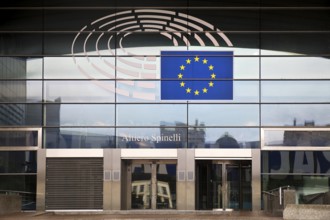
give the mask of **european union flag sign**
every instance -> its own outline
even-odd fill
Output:
[[[233,100],[233,52],[229,51],[163,51],[161,54],[161,100],[168,100]]]

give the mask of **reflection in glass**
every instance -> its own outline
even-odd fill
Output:
[[[118,56],[116,59],[116,75],[118,79],[160,79],[160,62],[161,58],[160,57],[152,56],[148,56],[146,57],[142,56],[126,57],[122,56]],[[147,51],[144,53],[148,53],[148,49],[144,47],[139,48],[140,51]]]
[[[0,79],[41,79],[42,73],[42,60],[41,58],[37,58],[5,57],[0,57]]]
[[[156,208],[159,209],[176,209],[176,164],[158,164],[157,167],[157,191]]]
[[[148,128],[117,128],[117,148],[185,148],[187,143],[187,128],[181,127],[178,123],[175,127],[170,127]]]
[[[209,105],[205,104],[191,104],[188,106],[189,124],[191,126],[259,126],[259,105],[235,105],[213,104]],[[200,122],[200,124],[197,123]]]
[[[263,102],[329,102],[330,98],[330,81],[321,81],[263,81],[261,84],[261,93]]]
[[[261,77],[264,79],[325,79],[329,78],[330,60],[329,58],[315,57],[261,57]]]
[[[265,173],[277,174],[284,173],[292,174],[313,173],[325,174],[330,172],[330,151],[264,151],[262,154],[262,172]]]
[[[150,209],[151,207],[151,164],[133,164],[132,167],[132,185],[131,204],[132,204],[131,208],[134,209]]]
[[[287,53],[285,54],[291,56],[302,55],[316,55],[320,56],[329,54],[329,49],[330,43],[328,40],[330,37],[330,33],[326,31],[322,31],[316,32],[309,31],[310,32],[262,32],[260,38],[261,36],[261,41],[262,49],[268,49],[266,50],[261,50],[261,55],[278,55],[278,51],[287,51],[292,53]],[[304,12],[301,10],[300,14]],[[316,21],[319,22],[319,20]]]
[[[313,126],[330,126],[330,115],[328,114],[330,111],[330,105],[324,104],[306,104],[302,105],[296,104],[297,105],[289,104],[278,105],[272,104],[265,104],[261,106],[261,124],[264,126],[304,126],[308,127]]]
[[[115,83],[112,81],[45,81],[45,99],[50,102],[93,102],[91,103],[100,102],[114,102],[114,87]]]
[[[117,98],[117,102],[177,102],[181,102],[187,103],[183,100],[161,100],[160,95],[160,81],[140,81],[118,80],[116,87]],[[253,102],[259,102],[259,81],[233,81],[233,100],[218,100],[214,101],[210,100],[193,100],[194,103],[224,102],[228,103]]]
[[[46,125],[49,126],[114,126],[114,105],[96,104],[47,104],[46,107]]]
[[[330,176],[328,175],[269,175],[262,175],[263,189],[265,191],[277,188],[283,186],[290,186],[296,190],[296,195],[298,199],[298,204],[328,204],[327,199],[329,195],[330,191]]]
[[[0,102],[29,102],[27,103],[41,102],[42,98],[42,85],[41,81],[0,81]]]
[[[0,125],[11,126],[19,125],[20,126],[39,125],[39,127],[42,123],[42,106],[39,104],[0,104]]]
[[[105,57],[99,58],[101,57],[74,57],[76,58],[68,57],[44,57],[44,69],[45,79],[111,79],[115,78],[115,57]],[[57,64],[61,63],[61,65]]]
[[[0,191],[2,192],[6,192],[10,194],[19,194],[22,198],[22,210],[35,210],[36,208],[36,175],[0,175]]]
[[[274,131],[266,130],[264,133],[264,146],[321,146],[326,147],[330,146],[330,131],[322,131],[308,130],[304,131],[298,130],[278,130]]]
[[[214,128],[196,127],[188,130],[188,147],[191,148],[259,148],[259,130],[256,128]]]
[[[50,149],[55,148],[114,148],[114,129],[110,128],[48,128],[44,129],[45,137],[45,146]]]
[[[0,173],[36,173],[37,171],[36,151],[0,151]]]
[[[187,113],[187,109],[186,105],[178,104],[174,105],[166,104],[157,104],[159,105],[151,104],[117,104],[117,125],[122,126],[182,126],[186,123]]]
[[[25,146],[29,147],[34,146],[38,146],[38,131],[9,131],[4,130],[0,131],[0,147],[6,147]]]

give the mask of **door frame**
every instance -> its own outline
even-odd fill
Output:
[[[151,208],[145,210],[156,210],[157,208],[157,165],[162,164],[176,164],[177,166],[177,160],[175,159],[128,159],[130,160],[125,160],[126,167],[125,172],[126,170],[126,199],[127,203],[126,205],[127,209],[132,210],[132,201],[131,197],[132,191],[132,165],[137,164],[150,164],[151,166]]]
[[[200,160],[195,162],[197,163],[203,161],[208,161],[207,165],[208,164],[213,164],[211,165],[217,164],[221,165],[221,177],[222,181],[221,191],[222,207],[220,208],[212,208],[212,210],[231,211],[234,209],[230,208],[229,207],[229,197],[230,195],[228,189],[228,178],[227,165],[238,165],[239,167],[239,175],[240,175],[239,179],[240,179],[239,193],[240,211],[242,208],[242,190],[242,162],[244,161],[248,161],[250,162],[251,170],[251,176],[252,174],[252,160],[228,160],[214,159],[212,160]],[[198,199],[198,195],[197,195],[199,191],[198,186],[199,188],[199,177],[197,177],[196,180],[196,194]],[[198,173],[197,166],[196,167],[196,174],[199,175]],[[251,190],[252,188],[252,179],[251,181]],[[196,199],[196,204],[197,206],[198,202]],[[212,198],[212,204],[214,200]],[[199,207],[195,207],[199,209],[201,208]],[[212,175],[213,174],[211,174],[210,179]],[[252,199],[251,197],[251,201],[252,203]],[[215,196],[214,193],[213,196]],[[209,190],[208,188],[207,191]]]

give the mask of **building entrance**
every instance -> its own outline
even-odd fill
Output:
[[[176,209],[176,161],[167,160],[163,161],[149,160],[132,160],[127,162],[127,189],[127,209]]]
[[[226,210],[251,210],[252,206],[251,175],[251,161],[245,160],[229,161],[217,160],[209,161],[211,160],[196,161],[196,207],[200,210],[211,210],[215,209]]]

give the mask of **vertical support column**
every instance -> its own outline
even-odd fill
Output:
[[[178,157],[177,172],[177,209],[180,210],[195,210],[195,150],[193,149],[178,149],[178,154],[177,152]]]
[[[176,198],[177,198],[176,202],[177,210],[185,210],[186,208],[186,184],[185,180],[186,174],[185,168],[186,170],[186,150],[184,149],[178,149],[177,152],[177,187],[176,194],[177,192]]]
[[[121,149],[112,149],[112,175],[112,189],[111,193],[112,205],[112,210],[120,210],[121,208]]]
[[[252,152],[252,211],[260,211],[261,209],[261,150],[259,149],[253,149],[251,150]]]
[[[104,171],[103,190],[103,210],[108,211],[106,210],[111,210],[112,206],[112,191],[111,193],[112,187],[112,174],[111,170],[112,156],[112,149],[104,149],[103,152],[104,157],[103,160]]]
[[[46,150],[44,149],[39,149],[37,152],[37,187],[36,192],[37,190],[36,201],[36,210],[39,211],[45,211],[46,209],[45,205],[46,185]]]
[[[103,199],[103,209],[106,210],[120,210],[121,208],[121,183],[120,185],[121,177],[121,153],[120,149],[104,149],[104,151],[103,156],[104,154],[103,162],[104,166]]]
[[[186,149],[186,171],[187,175],[186,184],[186,210],[195,210],[195,198],[196,194],[195,185],[195,175],[196,177],[195,170],[195,150],[193,149]]]
[[[151,201],[151,209],[155,210],[157,208],[156,204],[157,206],[157,165],[156,163],[152,163],[151,166],[151,196],[152,194]]]

